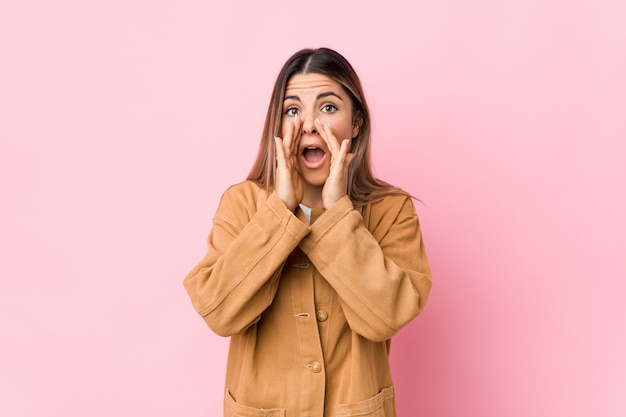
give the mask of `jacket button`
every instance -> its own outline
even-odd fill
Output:
[[[321,367],[320,363],[316,361],[311,363],[311,368],[312,372],[317,373],[321,372]]]
[[[324,310],[318,310],[316,314],[317,319],[319,322],[323,322],[327,320],[328,316],[328,313]]]

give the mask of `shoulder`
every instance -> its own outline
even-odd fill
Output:
[[[398,188],[393,188],[376,194],[372,202],[362,207],[362,217],[369,230],[373,232],[386,233],[394,224],[403,223],[407,221],[412,222],[417,221],[416,209],[410,194],[403,190]]]
[[[258,205],[267,199],[267,190],[251,180],[247,180],[233,185],[227,188],[222,195],[219,206],[217,216],[225,216],[229,217],[245,213],[246,217],[250,217],[253,213],[257,211]]]
[[[390,187],[390,188],[382,191],[378,191],[372,194],[372,202],[366,205],[373,213],[379,213],[381,214],[390,212],[397,213],[408,210],[415,213],[415,207],[412,200],[412,196],[404,190],[396,187]]]
[[[248,180],[232,185],[225,190],[222,196],[222,199],[227,198],[241,199],[250,198],[256,198],[264,194],[265,194],[265,189],[258,184],[250,180]]]
[[[222,200],[248,200],[257,201],[266,198],[267,194],[267,190],[265,188],[253,181],[248,180],[232,185],[226,189],[222,195]]]

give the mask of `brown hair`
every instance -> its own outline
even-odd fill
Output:
[[[281,70],[275,83],[269,105],[257,158],[247,178],[268,189],[275,184],[275,147],[274,136],[280,136],[281,120],[283,109],[283,100],[288,82],[293,75],[315,73],[327,76],[340,84],[351,99],[354,119],[361,122],[357,137],[353,139],[350,151],[355,155],[349,167],[348,178],[348,195],[356,207],[377,201],[390,194],[406,194],[385,182],[374,177],[372,170],[370,157],[371,123],[370,115],[359,78],[349,62],[336,51],[326,48],[300,50],[289,58]]]

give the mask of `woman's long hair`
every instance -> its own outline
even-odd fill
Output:
[[[275,136],[281,136],[281,119],[283,111],[283,102],[287,85],[293,75],[315,73],[327,76],[340,84],[352,100],[353,120],[360,121],[360,127],[357,137],[352,140],[351,151],[355,155],[349,167],[348,178],[348,195],[356,207],[377,201],[390,194],[406,194],[385,182],[374,177],[372,170],[370,157],[371,123],[370,115],[359,78],[349,62],[341,55],[335,51],[327,48],[304,49],[297,52],[285,63],[276,80],[269,105],[257,158],[247,178],[269,189],[275,185],[276,165]]]

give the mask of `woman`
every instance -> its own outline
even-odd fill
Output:
[[[223,194],[208,241],[208,253],[183,281],[194,307],[216,334],[231,337],[227,367],[224,416],[328,417],[333,416],[395,416],[395,402],[388,358],[391,337],[422,311],[432,283],[414,205],[409,194],[373,177],[370,162],[370,117],[359,79],[350,64],[338,52],[324,48],[297,52],[284,65],[277,79],[270,103],[258,155],[247,181],[231,187]]]

